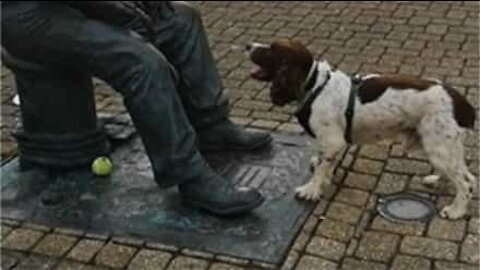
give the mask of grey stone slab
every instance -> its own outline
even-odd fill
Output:
[[[279,264],[286,254],[288,249],[314,205],[296,200],[293,192],[294,188],[306,182],[310,176],[308,168],[311,151],[304,137],[285,135],[274,135],[275,142],[271,148],[253,153],[225,153],[208,155],[208,159],[213,167],[228,177],[233,177],[237,184],[257,187],[266,196],[266,202],[252,213],[247,215],[223,219],[186,207],[182,204],[176,189],[160,190],[154,181],[149,162],[138,136],[118,148],[111,154],[115,169],[110,177],[95,177],[88,169],[61,173],[57,172],[33,171],[19,172],[17,159],[1,167],[2,181],[2,217],[16,219],[56,227],[70,228],[84,231],[88,234],[100,234],[115,237],[133,237],[142,239],[148,242],[156,242],[177,247],[275,264]],[[46,194],[58,194],[58,204],[45,205],[42,201]]]

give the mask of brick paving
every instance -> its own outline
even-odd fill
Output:
[[[479,269],[479,244],[478,191],[471,207],[471,217],[466,220],[450,221],[435,218],[429,224],[417,223],[408,224],[392,223],[378,216],[373,209],[378,195],[406,190],[427,192],[440,208],[454,198],[451,184],[437,190],[421,187],[417,174],[426,174],[432,170],[422,153],[408,156],[393,142],[376,145],[351,148],[337,171],[335,186],[328,189],[328,196],[321,200],[301,231],[282,265],[276,266],[138,241],[134,239],[114,239],[100,235],[85,235],[81,232],[4,220],[1,227],[2,269],[211,269],[356,269]],[[250,64],[240,49],[249,41],[268,42],[280,37],[295,37],[304,42],[317,56],[328,60],[340,69],[349,72],[369,73],[374,72],[407,74],[438,78],[454,85],[478,108],[479,24],[479,2],[452,1],[448,2],[407,1],[395,2],[281,2],[214,1],[197,3],[202,11],[212,48],[232,104],[232,119],[239,124],[276,131],[300,133],[301,129],[290,115],[295,106],[275,107],[269,102],[266,85],[250,80],[247,75]],[[18,121],[19,111],[10,101],[14,95],[13,76],[9,70],[2,68],[1,148],[2,162],[15,155],[16,145],[10,133]],[[96,81],[96,99],[99,112],[118,113],[124,111],[121,98],[102,82]],[[468,165],[478,177],[478,122],[476,132],[470,132],[466,139]]]

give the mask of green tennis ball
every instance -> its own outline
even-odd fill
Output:
[[[95,175],[100,176],[107,176],[112,172],[113,166],[113,165],[111,161],[108,157],[97,157],[92,164],[92,171]]]

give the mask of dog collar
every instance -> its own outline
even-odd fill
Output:
[[[302,91],[302,95],[304,95],[308,91],[313,88],[316,82],[316,79],[318,75],[318,62],[316,61],[314,61],[304,82],[302,85],[301,89]]]
[[[307,132],[311,136],[315,138],[316,137],[311,128],[309,124],[309,120],[311,113],[311,108],[313,103],[317,96],[319,96],[330,79],[331,77],[330,71],[327,71],[326,77],[324,82],[320,85],[310,91],[305,91],[306,95],[303,99],[296,111],[295,115],[299,123]],[[306,87],[312,84],[312,86],[316,84],[316,80],[317,76],[311,76],[316,79],[312,80],[312,79],[306,81],[305,85]],[[314,64],[315,70],[312,74],[318,74],[318,69],[315,67],[318,65]]]

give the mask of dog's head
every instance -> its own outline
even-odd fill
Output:
[[[273,104],[281,106],[297,99],[303,89],[301,89],[304,82],[314,61],[313,56],[306,47],[297,41],[289,39],[277,41],[269,45],[265,44],[253,43],[245,46],[251,60],[258,68],[251,73],[252,78],[260,81],[271,82],[270,95]]]

